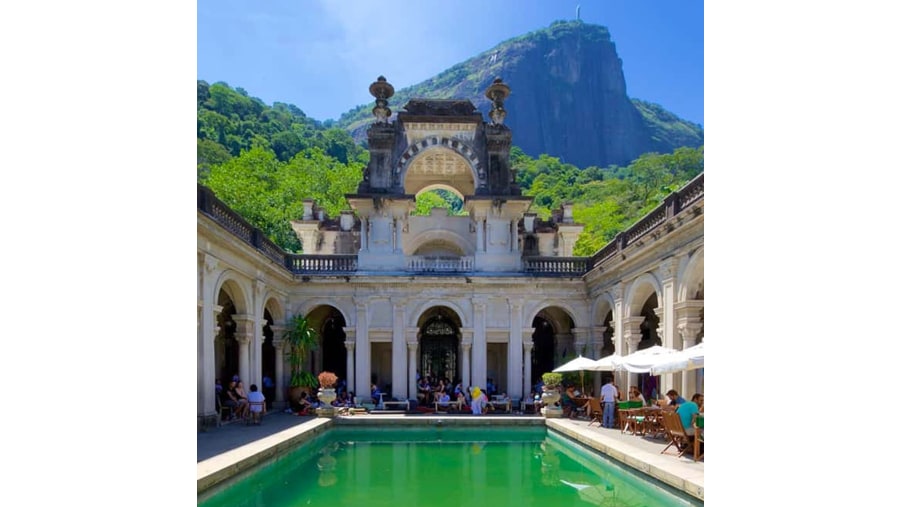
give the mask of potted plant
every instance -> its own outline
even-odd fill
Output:
[[[562,417],[562,408],[556,404],[560,398],[559,386],[561,385],[563,377],[561,373],[547,372],[542,375],[543,386],[542,390],[541,403],[542,404],[541,413],[549,418]]]
[[[338,378],[333,372],[323,371],[318,376],[318,382],[320,386],[319,390],[317,394],[318,398],[324,405],[317,410],[318,415],[325,416],[332,416],[334,413],[334,408],[330,405],[337,397],[334,387],[338,379]]]
[[[307,318],[300,314],[296,314],[289,320],[287,328],[283,336],[284,341],[287,346],[290,365],[289,400],[294,401],[298,400],[302,392],[317,387],[318,383],[315,376],[311,373],[303,370],[303,365],[309,353],[318,348],[318,333],[310,326]]]

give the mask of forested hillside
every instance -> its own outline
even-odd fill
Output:
[[[240,87],[233,89],[224,83],[209,84],[201,80],[197,84],[197,104],[198,126],[197,132],[198,154],[198,173],[202,174],[213,165],[222,163],[246,150],[257,147],[269,150],[281,161],[287,161],[308,148],[317,148],[342,163],[367,161],[368,153],[357,145],[345,130],[336,127],[326,128],[319,122],[306,116],[303,111],[294,105],[276,102],[270,107],[257,98],[251,97]]]
[[[356,192],[369,153],[353,143],[352,138],[341,128],[328,128],[307,116],[294,105],[276,103],[270,107],[239,88],[233,89],[222,83],[210,85],[198,80],[198,181],[209,188],[228,205],[288,252],[301,252],[301,245],[289,224],[303,215],[303,199],[314,199],[333,218],[349,207],[344,195]],[[626,166],[591,167],[580,168],[547,155],[530,157],[517,147],[512,148],[511,160],[524,195],[535,197],[531,209],[545,218],[564,202],[574,202],[574,219],[586,226],[575,247],[575,255],[589,256],[660,203],[669,194],[703,171],[703,147],[696,148],[680,148],[669,154],[646,153]],[[417,211],[424,214],[433,206],[449,207],[457,214],[462,212],[462,201],[450,193],[422,193],[417,199]]]

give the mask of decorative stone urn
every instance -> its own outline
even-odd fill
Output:
[[[317,394],[318,400],[324,404],[324,406],[317,408],[317,415],[323,417],[333,417],[335,411],[331,403],[335,400],[337,396],[334,388],[320,388]]]
[[[556,388],[550,388],[544,387],[541,397],[541,405],[542,403],[541,413],[547,418],[561,418],[563,413],[562,408],[556,405],[561,396],[559,390]]]

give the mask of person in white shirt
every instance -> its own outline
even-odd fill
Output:
[[[265,397],[258,389],[257,384],[251,384],[247,398],[249,403],[249,410],[254,424],[260,424],[261,416],[266,413]]]
[[[613,379],[609,378],[608,382],[602,386],[600,394],[601,396],[601,403],[603,408],[601,425],[606,428],[614,428],[615,408],[615,404],[618,397],[618,391],[613,383]]]

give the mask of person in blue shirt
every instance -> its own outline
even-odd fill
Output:
[[[677,406],[676,411],[680,418],[684,429],[687,435],[694,435],[693,420],[695,415],[699,413],[699,406],[698,404],[702,398],[702,394],[696,393],[692,397],[691,401],[683,403]]]
[[[669,399],[668,405],[671,407],[677,407],[682,404],[686,403],[685,399],[679,395],[677,391],[671,388],[666,394]]]

